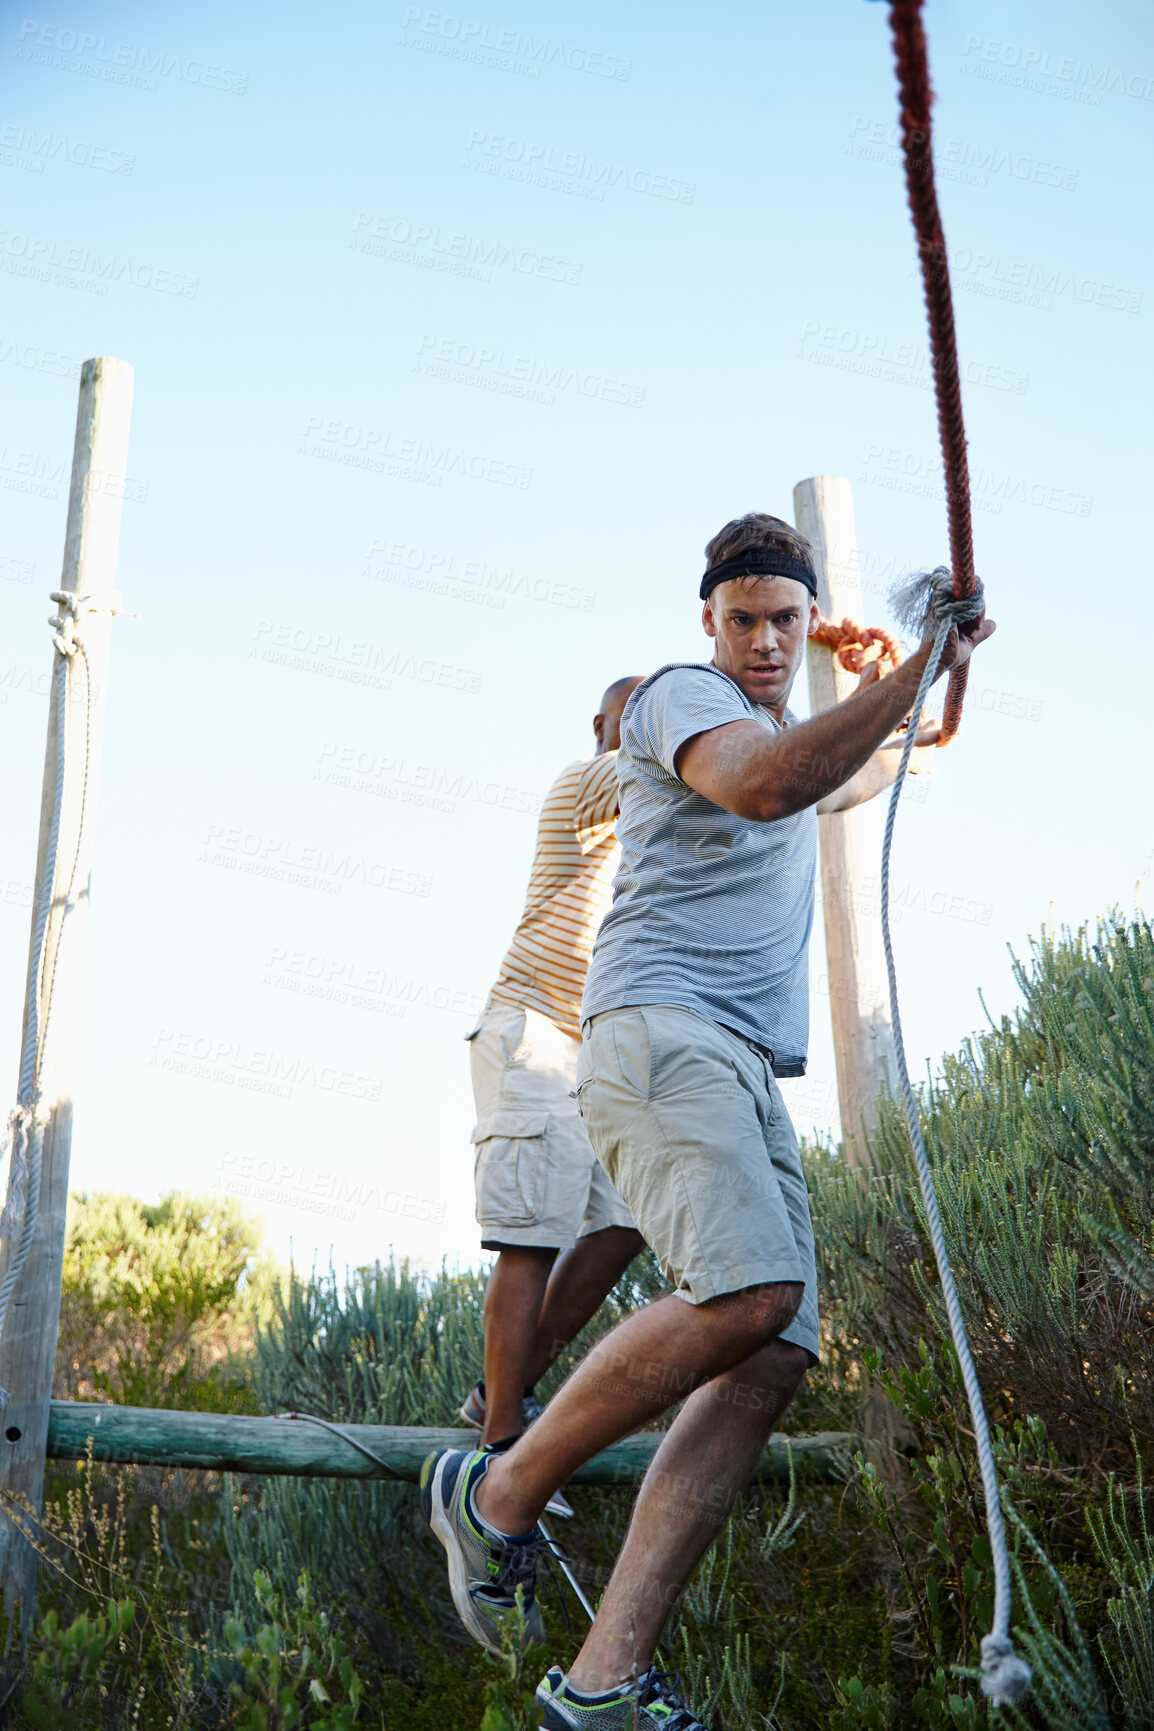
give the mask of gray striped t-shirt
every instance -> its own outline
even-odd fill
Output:
[[[756,719],[773,732],[780,729],[767,710],[750,702],[728,676],[709,664],[671,664],[639,685],[624,710],[618,758],[621,864],[613,885],[613,899],[594,946],[581,1009],[583,1019],[613,1008],[650,1003],[686,1006],[772,1050],[780,1071],[803,1071],[808,1041],[808,946],[813,918],[817,828],[815,807],[768,824],[736,817],[695,792],[673,771],[676,752],[691,736],[735,721]]]

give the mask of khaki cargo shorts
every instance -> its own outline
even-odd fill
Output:
[[[474,1129],[476,1209],[484,1249],[510,1245],[568,1249],[581,1237],[611,1226],[632,1227],[633,1221],[593,1151],[573,1096],[581,1041],[561,1032],[547,1017],[533,1010],[497,1003],[488,1008],[469,1039],[477,1122]]]
[[[816,1264],[807,1190],[796,1136],[765,1053],[751,1042],[686,1007],[647,1005],[602,1012],[586,1022],[577,1086],[582,1116],[594,1148],[679,1297],[697,1303],[763,1283],[805,1282],[799,1312],[781,1338],[819,1356]]]

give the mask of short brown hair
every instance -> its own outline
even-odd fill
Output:
[[[766,513],[752,512],[731,521],[715,534],[705,547],[707,568],[711,568],[732,557],[755,550],[765,551],[800,560],[813,568],[813,554],[810,542],[791,525],[781,519]]]

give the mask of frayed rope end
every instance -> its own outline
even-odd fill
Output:
[[[979,579],[972,596],[960,599],[954,595],[952,576],[947,567],[939,566],[932,570],[914,573],[894,585],[889,594],[890,606],[902,628],[920,638],[947,619],[953,624],[962,624],[978,616],[984,608],[984,589]]]
[[[981,1685],[984,1694],[997,1705],[1015,1702],[1021,1699],[1030,1688],[1032,1674],[1030,1666],[1015,1654],[1011,1641],[1007,1637],[990,1634],[983,1638],[981,1645],[982,1672]]]

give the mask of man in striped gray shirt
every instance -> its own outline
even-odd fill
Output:
[[[930,637],[894,672],[804,723],[791,714],[787,699],[819,619],[810,544],[785,522],[758,512],[729,523],[707,544],[702,626],[716,646],[712,663],[668,665],[642,683],[624,710],[619,758],[621,865],[587,978],[578,1091],[583,1120],[598,1153],[675,1290],[631,1317],[592,1349],[529,1435],[498,1460],[451,1451],[429,1457],[421,1479],[427,1517],[447,1551],[455,1606],[476,1638],[489,1643],[522,1594],[528,1635],[539,1638],[540,1618],[532,1599],[539,1538],[533,1526],[553,1489],[587,1459],[683,1399],[642,1486],[626,1541],[584,1646],[567,1674],[554,1667],[538,1688],[546,1727],[612,1731],[704,1731],[651,1661],[670,1609],[749,1479],[769,1435],[819,1350],[814,1243],[798,1146],[774,1076],[804,1073],[808,1032],[807,950],[813,911],[816,811],[851,807],[892,781],[898,752],[885,744],[909,711],[932,647]],[[962,664],[994,628],[983,616],[951,634],[939,670]]]

